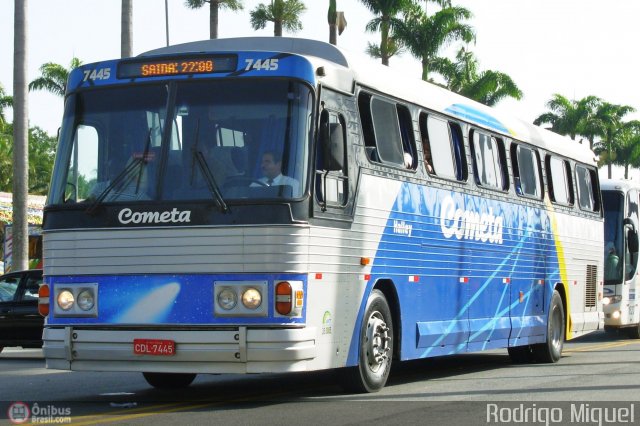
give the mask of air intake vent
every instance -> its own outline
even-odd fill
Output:
[[[588,308],[592,307],[596,307],[596,303],[597,285],[596,286],[597,278],[597,265],[587,265],[586,277],[585,298],[585,307]]]

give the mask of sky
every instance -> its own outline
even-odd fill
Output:
[[[556,92],[572,100],[594,95],[611,103],[629,105],[640,110],[640,85],[637,77],[640,64],[637,43],[640,38],[640,2],[636,0],[453,0],[453,4],[468,8],[474,15],[468,22],[475,30],[478,38],[466,48],[474,52],[480,63],[480,68],[500,71],[510,75],[524,93],[522,101],[504,100],[496,107],[528,121],[547,111],[546,104]],[[40,76],[39,67],[46,62],[53,62],[67,66],[75,55],[85,63],[120,57],[120,0],[28,0],[28,81]],[[165,18],[165,0],[133,0],[133,55],[166,45]],[[207,39],[209,35],[208,7],[195,10],[186,8],[184,0],[168,0],[170,44]],[[363,54],[368,42],[379,42],[379,34],[365,33],[366,23],[374,17],[359,0],[337,0],[338,10],[344,11],[348,26],[338,40],[338,46],[353,53]],[[14,0],[0,0],[0,83],[8,94],[13,93],[13,34]],[[63,99],[44,92],[30,92],[28,101],[30,125],[40,127],[54,136],[61,122]],[[220,15],[219,37],[273,36],[273,25],[257,32],[250,27],[249,11],[269,0],[244,0],[244,11],[234,12],[223,10]],[[283,35],[328,41],[327,11],[329,0],[303,0],[308,9],[301,17],[303,28],[300,32]],[[421,68],[418,60],[406,53],[391,59],[389,66],[420,78]],[[452,58],[461,44],[457,43],[440,52]],[[628,119],[640,119],[640,113],[633,113]],[[640,180],[640,172],[635,171],[633,177]]]

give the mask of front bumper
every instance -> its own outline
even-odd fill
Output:
[[[254,373],[307,371],[309,362],[317,356],[316,329],[312,327],[279,329],[240,327],[231,327],[223,329],[179,330],[162,329],[95,329],[83,327],[49,327],[43,330],[43,351],[48,369],[88,371],[170,372],[177,373]],[[176,342],[176,354],[171,356],[135,355],[133,349],[133,339],[170,339]]]

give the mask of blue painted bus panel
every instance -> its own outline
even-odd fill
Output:
[[[481,350],[508,346],[510,340],[519,344],[543,341],[546,334],[546,313],[553,284],[559,281],[559,267],[549,213],[543,209],[406,183],[400,187],[374,259],[367,293],[378,279],[387,278],[393,280],[399,299],[402,336],[401,359],[408,359]],[[348,365],[355,365],[357,345],[352,342]],[[359,323],[354,329],[354,341],[358,338]],[[418,277],[413,282],[407,278],[414,275]],[[364,312],[365,299],[359,311]]]
[[[306,316],[306,304],[303,310],[301,318],[274,317],[274,305],[273,282],[282,280],[301,281],[306,294],[306,275],[246,275],[242,274],[208,275],[148,275],[49,277],[47,281],[51,289],[51,303],[55,303],[54,296],[55,288],[60,288],[73,283],[98,283],[98,318],[78,318],[57,316],[53,314],[53,304],[48,320],[48,325],[74,325],[78,324],[105,325],[139,325],[143,324],[164,325],[181,325],[303,324]],[[214,285],[215,281],[268,281],[269,294],[262,303],[268,303],[269,308],[267,317],[214,317]]]

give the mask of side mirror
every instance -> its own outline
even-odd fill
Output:
[[[323,146],[324,162],[324,168],[329,171],[339,171],[344,169],[344,145],[343,128],[341,123],[329,123],[322,129],[321,142]]]
[[[639,250],[639,242],[638,233],[634,221],[630,218],[625,218],[622,225],[630,227],[627,231],[627,244],[629,252],[633,253],[637,253]]]

